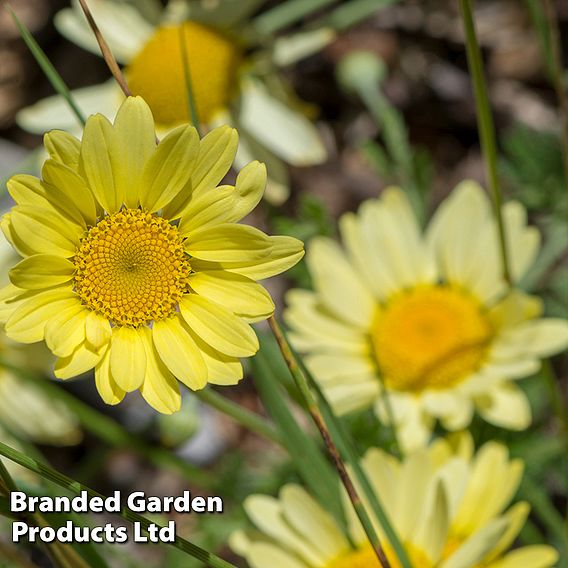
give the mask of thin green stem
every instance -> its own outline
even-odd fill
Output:
[[[278,432],[264,419],[258,415],[249,411],[227,398],[222,396],[212,389],[208,388],[194,393],[197,398],[202,402],[214,408],[220,412],[230,417],[243,427],[279,445],[283,445],[282,439]]]
[[[72,112],[81,126],[85,126],[85,117],[73,98],[72,94],[60,75],[57,71],[25,25],[19,19],[8,3],[4,6],[9,11],[22,38],[38,64],[56,92],[63,97]]]
[[[0,442],[0,454],[61,487],[77,494],[86,491],[89,497],[103,497],[105,496],[66,476],[58,471],[17,451],[4,443]],[[167,543],[203,562],[211,568],[236,568],[234,565],[190,542],[176,535],[174,543]],[[118,516],[132,523],[139,523],[146,531],[151,524],[157,524],[123,506]]]
[[[493,200],[494,212],[497,221],[503,277],[510,287],[512,283],[504,222],[502,214],[502,199],[497,172],[497,150],[495,130],[486,87],[480,48],[477,40],[473,16],[471,0],[459,0],[465,33],[468,64],[472,78],[476,104],[478,126],[481,145],[484,156],[488,182]]]
[[[550,403],[557,418],[562,435],[567,448],[568,448],[568,408],[562,392],[559,386],[551,364],[549,360],[543,361],[541,373],[547,386],[549,393]]]
[[[568,94],[564,82],[564,74],[562,62],[562,50],[558,20],[555,8],[551,0],[544,0],[544,3],[549,33],[550,63],[550,69],[552,73],[553,84],[557,95],[560,109],[562,127],[563,159],[567,188],[568,190]]]
[[[179,35],[182,63],[189,113],[189,115],[194,126],[201,135],[201,125],[197,109],[189,65],[189,59],[187,46],[188,42],[185,26],[181,25],[179,28]]]
[[[303,362],[296,355],[296,358],[311,386],[317,394],[322,412],[340,452],[351,466],[366,498],[369,503],[387,538],[399,560],[402,568],[413,568],[402,543],[390,521],[386,512],[367,475],[360,464],[360,457],[343,424],[336,416],[327,398],[318,383]],[[295,356],[294,349],[290,346],[291,351]]]
[[[25,371],[11,364],[0,357],[0,366],[9,370],[21,378],[33,382],[51,398],[62,401],[77,417],[85,428],[112,447],[126,448],[135,452],[154,464],[158,467],[165,467],[180,474],[188,481],[204,488],[211,487],[211,476],[199,469],[186,462],[174,454],[158,446],[150,446],[129,432],[121,425],[109,417],[99,412],[48,380]]]
[[[292,352],[290,347],[276,319],[272,315],[268,322],[296,385],[313,420],[320,433],[356,513],[381,566],[387,568],[391,566],[370,518],[345,466],[338,450],[332,438],[303,372]]]

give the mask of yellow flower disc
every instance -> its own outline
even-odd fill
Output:
[[[76,269],[75,288],[82,301],[90,308],[107,318],[116,325],[136,326],[165,318],[174,312],[179,301],[186,290],[190,268],[177,228],[161,218],[138,209],[125,209],[102,219],[97,225],[90,229],[82,241],[74,260]]]
[[[380,371],[388,388],[401,391],[420,391],[426,389],[446,388],[456,384],[477,369],[483,361],[492,330],[489,321],[474,298],[458,290],[442,286],[417,287],[409,292],[400,294],[391,300],[376,319],[372,333],[373,344]]]
[[[366,545],[361,548],[342,555],[332,561],[326,568],[380,568],[380,564],[374,550],[369,546]],[[423,552],[412,546],[407,546],[407,554],[409,555],[413,568],[432,568],[432,564]],[[394,552],[386,542],[383,542],[383,548],[392,568],[400,568],[400,563]]]
[[[169,127],[184,122],[190,121],[186,82],[184,72],[181,45],[181,37],[185,39],[193,94],[199,119],[207,123],[218,110],[226,106],[235,90],[238,65],[241,58],[241,52],[232,42],[214,30],[193,22],[186,22],[182,26],[166,26],[159,28],[126,69],[127,79],[132,92],[143,97],[151,108],[157,123],[164,127]]]

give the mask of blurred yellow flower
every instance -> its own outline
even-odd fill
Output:
[[[217,186],[232,164],[238,141],[236,130],[220,126],[200,140],[196,130],[187,124],[176,127],[157,146],[153,118],[148,105],[139,97],[125,100],[113,125],[100,114],[87,120],[82,142],[59,130],[47,134],[44,141],[50,156],[42,168],[42,180],[26,175],[14,176],[7,186],[17,204],[1,221],[5,235],[24,259],[10,271],[11,284],[2,291],[2,311],[7,312],[6,333],[15,340],[29,344],[43,339],[58,358],[54,373],[61,378],[73,377],[94,367],[98,391],[107,404],[117,404],[127,392],[139,389],[146,401],[160,412],[170,413],[180,409],[180,393],[176,377],[194,391],[208,384],[235,384],[243,377],[239,358],[254,355],[259,343],[249,323],[266,319],[275,309],[269,294],[256,280],[278,274],[296,263],[303,255],[303,243],[290,237],[270,237],[253,227],[237,224],[261,199],[266,180],[266,169],[254,161],[240,171],[235,186]]]
[[[0,365],[0,423],[14,435],[21,439],[45,444],[64,445],[79,443],[82,436],[77,417],[61,402],[53,400],[37,385],[20,377],[5,365],[44,374],[53,363],[53,358],[47,349],[39,344],[31,346],[18,344],[6,337],[4,329],[0,328],[0,357],[5,366]],[[0,285],[5,285],[8,280],[8,269],[17,261],[17,256],[2,234],[0,234]],[[13,438],[0,426],[0,439],[14,446]]]
[[[558,560],[558,554],[552,547],[541,545],[524,547],[508,552],[529,514],[529,504],[520,502],[507,509],[522,477],[523,465],[519,460],[510,460],[506,446],[492,442],[485,444],[474,456],[471,438],[465,434],[447,440],[440,439],[430,446],[408,455],[402,462],[378,449],[370,449],[362,460],[362,464],[400,539],[414,568],[550,568]],[[230,543],[235,552],[245,557],[252,568],[371,568],[380,566],[350,503],[345,499],[349,535],[344,534],[331,516],[302,488],[296,485],[285,485],[277,498],[261,495],[250,496],[244,503],[245,510],[259,532],[237,531],[231,536]],[[374,522],[392,568],[401,567],[379,524]]]
[[[328,238],[313,239],[306,259],[316,291],[291,290],[285,319],[293,331],[291,337],[296,348],[307,355],[305,361],[338,412],[344,413],[374,405],[381,420],[389,422],[382,386],[386,389],[401,444],[406,450],[425,444],[437,418],[447,430],[456,430],[468,426],[475,408],[488,422],[514,430],[526,429],[532,419],[526,395],[511,381],[538,372],[540,360],[568,346],[568,323],[558,319],[541,319],[541,301],[518,290],[509,291],[502,277],[496,227],[485,191],[473,182],[462,182],[439,208],[424,235],[402,190],[390,188],[378,199],[365,201],[358,214],[348,213],[339,222],[345,250]],[[516,281],[527,271],[539,250],[538,230],[526,226],[526,212],[518,202],[507,203],[503,208],[512,273]]]

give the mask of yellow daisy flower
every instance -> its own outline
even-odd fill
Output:
[[[520,460],[509,460],[507,448],[499,443],[489,442],[474,455],[470,436],[460,436],[452,440],[437,440],[433,445],[408,455],[402,462],[378,449],[370,449],[362,460],[362,464],[398,535],[414,568],[550,568],[558,560],[558,554],[552,547],[543,545],[527,546],[508,552],[528,516],[528,503],[520,502],[507,509],[522,477],[523,465]],[[258,531],[237,531],[230,537],[230,544],[235,552],[246,558],[252,568],[379,568],[379,563],[349,502],[345,500],[349,535],[345,534],[330,515],[299,485],[285,485],[277,498],[264,495],[252,495],[243,503],[246,511]],[[400,563],[379,525],[374,523],[392,568],[400,568]]]
[[[525,429],[531,421],[529,402],[513,380],[538,372],[540,360],[568,346],[568,323],[559,319],[541,318],[541,301],[518,290],[509,292],[502,277],[496,227],[487,195],[475,182],[462,182],[439,208],[426,231],[422,233],[403,191],[391,187],[378,199],[365,201],[357,214],[349,213],[341,217],[340,228],[345,250],[328,238],[316,238],[309,247],[307,262],[316,291],[291,290],[285,319],[293,331],[291,337],[296,348],[307,355],[305,361],[340,414],[374,405],[380,419],[389,422],[381,385],[385,386],[401,444],[408,450],[427,442],[436,418],[449,430],[463,429],[470,423],[475,408],[487,422],[515,430]],[[539,250],[539,232],[526,224],[526,212],[518,202],[509,202],[503,208],[512,273],[516,282],[527,271]]]
[[[210,383],[224,385],[236,383],[243,377],[239,358],[253,355],[258,350],[258,340],[249,323],[270,317],[275,307],[268,293],[256,280],[278,274],[296,263],[303,255],[302,242],[286,236],[269,237],[257,229],[235,223],[250,212],[261,199],[266,180],[265,167],[254,161],[240,171],[235,186],[217,186],[231,165],[237,146],[237,132],[229,127],[219,127],[200,140],[196,130],[187,124],[175,128],[157,145],[152,114],[147,104],[139,96],[124,101],[113,125],[101,114],[88,118],[82,142],[59,130],[46,134],[44,143],[50,155],[42,170],[42,180],[26,175],[14,176],[7,186],[17,204],[1,221],[5,235],[24,259],[10,271],[11,284],[2,292],[8,337],[29,344],[43,339],[58,358],[54,371],[58,378],[70,378],[94,368],[98,391],[107,404],[117,404],[126,393],[138,389],[149,404],[161,412],[170,413],[180,409],[180,392],[176,378],[195,391]]]

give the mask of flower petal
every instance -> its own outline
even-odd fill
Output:
[[[86,339],[89,345],[96,350],[98,350],[105,345],[108,344],[112,336],[112,331],[110,323],[106,318],[91,310],[86,319],[85,325]]]
[[[87,372],[95,367],[99,362],[103,355],[104,351],[95,351],[85,342],[77,347],[71,354],[65,357],[58,358],[55,364],[54,375],[60,379],[69,379],[80,375]]]
[[[142,384],[144,380],[146,372],[146,364],[147,358],[142,338],[143,328],[134,328],[123,326],[121,327],[113,327],[110,351],[110,368],[112,376],[120,388],[127,392],[133,391],[139,388]]]
[[[52,130],[44,135],[43,144],[51,159],[58,161],[77,172],[78,170],[80,151],[80,142],[76,137],[65,131],[61,130]]]
[[[119,387],[112,374],[110,366],[110,354],[111,350],[110,348],[106,350],[104,355],[95,368],[95,381],[98,392],[105,403],[111,405],[115,405],[121,402],[125,395],[126,391]]]
[[[21,261],[11,269],[9,274],[12,282],[20,288],[27,289],[43,289],[52,287],[69,281],[73,276],[75,269],[74,264],[67,259],[57,256],[46,254],[40,254],[27,257]]]
[[[60,310],[50,318],[45,327],[45,341],[50,350],[56,355],[60,357],[68,357],[85,339],[85,321],[89,312],[80,302],[76,301],[72,305]]]
[[[179,314],[173,317],[154,322],[152,332],[152,336],[155,347],[160,357],[171,372],[191,390],[200,390],[207,384],[207,367],[199,349],[187,330],[183,327]]]
[[[227,355],[235,357],[247,357],[255,354],[259,348],[258,340],[252,328],[241,319],[222,307],[196,294],[185,295],[180,304],[180,308],[182,315],[187,323],[194,332],[215,349]]]

